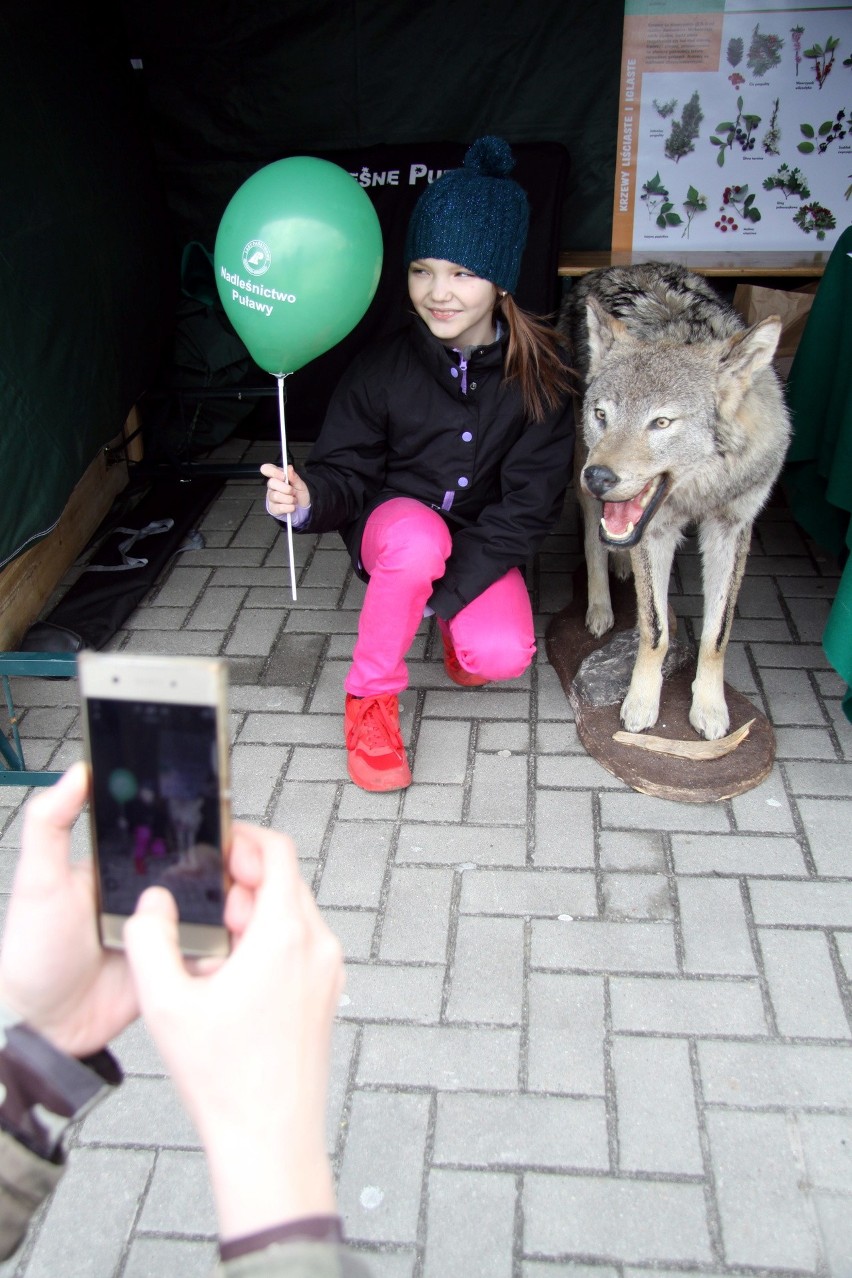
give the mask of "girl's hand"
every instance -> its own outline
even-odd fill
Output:
[[[297,507],[304,508],[311,506],[311,499],[308,487],[290,465],[286,473],[283,469],[272,464],[266,463],[260,467],[260,471],[267,479],[267,491],[266,504],[268,513],[279,519],[285,518],[289,514],[293,514]]]

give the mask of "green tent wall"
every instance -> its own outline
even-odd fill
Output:
[[[181,249],[194,240],[212,249],[218,222],[231,195],[252,171],[284,155],[390,143],[471,140],[483,131],[501,134],[513,143],[555,141],[567,147],[571,162],[563,212],[562,245],[579,250],[609,247],[623,5],[614,1],[541,0],[412,4],[390,0],[319,3],[314,0],[125,0],[117,7],[35,0],[27,6],[6,6],[0,21],[0,99],[2,103],[3,195],[0,229],[0,467],[5,497],[0,507],[0,565],[49,531],[94,452],[119,430],[133,404],[155,380],[175,322]]]

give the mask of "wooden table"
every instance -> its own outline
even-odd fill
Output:
[[[559,254],[558,274],[562,277],[582,276],[592,269],[613,265],[630,265],[661,260],[681,264],[703,275],[733,278],[774,277],[788,276],[810,278],[822,276],[830,251],[800,252],[669,252],[647,252],[575,251],[565,250]]]

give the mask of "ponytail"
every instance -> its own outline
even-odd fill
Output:
[[[565,340],[556,328],[518,307],[511,295],[507,293],[498,299],[496,314],[505,320],[509,331],[505,368],[505,383],[518,382],[525,412],[530,421],[541,421],[547,413],[556,409],[569,391],[574,389],[573,371],[562,361],[561,352],[565,347]]]

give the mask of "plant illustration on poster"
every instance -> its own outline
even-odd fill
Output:
[[[828,7],[812,0],[626,0],[612,238],[613,251],[829,251],[852,217],[852,6]]]

